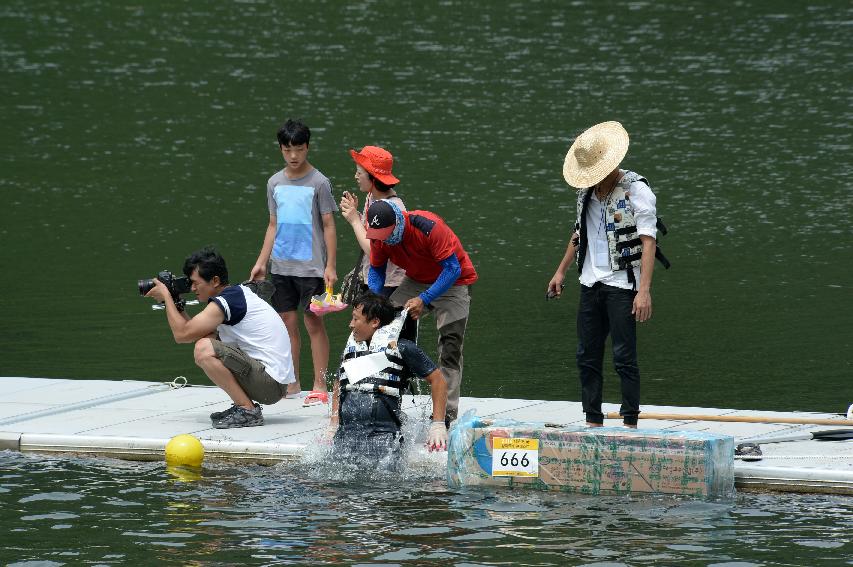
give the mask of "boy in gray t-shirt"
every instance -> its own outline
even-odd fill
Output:
[[[323,293],[326,287],[333,287],[337,280],[336,267],[336,233],[333,213],[338,210],[331,192],[330,180],[307,161],[310,137],[310,129],[301,121],[288,120],[278,131],[277,136],[286,167],[271,177],[267,184],[267,199],[269,211],[269,222],[260,253],[250,275],[250,279],[264,279],[269,265],[275,290],[272,300],[273,306],[282,318],[288,331],[297,381],[288,387],[288,396],[296,397],[300,393],[299,372],[300,336],[298,322],[298,311],[303,311],[303,320],[310,339],[314,371],[313,388],[304,401],[305,406],[328,403],[328,396],[325,377],[329,356],[329,341],[322,318],[307,310],[311,296]]]

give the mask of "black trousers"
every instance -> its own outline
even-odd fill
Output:
[[[636,425],[638,421],[640,393],[640,377],[637,359],[636,336],[636,321],[631,312],[636,292],[599,283],[591,287],[581,285],[577,322],[578,347],[576,357],[582,391],[582,405],[588,422],[602,424],[604,419],[602,408],[603,375],[602,371],[606,338],[609,333],[612,343],[614,367],[621,380],[622,403],[619,411],[625,425]]]

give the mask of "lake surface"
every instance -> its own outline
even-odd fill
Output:
[[[710,502],[673,498],[580,497],[524,491],[448,491],[443,477],[431,470],[409,471],[399,478],[366,473],[342,479],[339,471],[314,468],[307,463],[272,466],[208,464],[200,481],[168,473],[163,464],[47,458],[0,452],[0,531],[3,535],[0,560],[11,565],[133,565],[137,564],[250,565],[350,564],[371,565],[576,565],[606,567],[653,565],[764,566],[833,566],[853,564],[853,498],[820,496],[741,494],[732,500]]]
[[[0,253],[2,310],[0,376],[169,380],[180,374],[199,384],[207,381],[192,362],[191,346],[173,344],[162,316],[136,295],[136,281],[164,269],[179,271],[186,254],[209,243],[220,247],[236,282],[248,277],[267,223],[265,181],[283,166],[274,133],[286,117],[303,117],[313,130],[310,160],[331,179],[336,197],[355,186],[348,148],[382,144],[394,153],[400,192],[408,206],[441,214],[459,235],[479,271],[467,335],[464,395],[578,400],[580,394],[574,362],[577,282],[570,276],[563,300],[546,302],[543,292],[565,248],[574,213],[574,192],[562,181],[562,161],[573,137],[592,123],[619,119],[632,136],[625,166],[649,178],[670,233],[660,240],[673,269],[655,269],[653,319],[639,329],[644,402],[663,405],[841,412],[853,401],[853,296],[850,283],[853,129],[853,52],[849,47],[853,10],[847,2],[592,2],[262,3],[4,1],[0,7],[0,150]],[[712,564],[733,557],[748,564],[809,564],[798,557],[850,557],[850,523],[841,523],[843,548],[823,546],[817,533],[849,514],[849,501],[828,498],[744,496],[722,507],[683,503],[563,500],[539,495],[456,495],[437,478],[391,490],[291,480],[279,469],[218,468],[200,484],[174,485],[156,466],[62,460],[39,461],[5,454],[3,468],[27,488],[4,496],[2,520],[45,542],[44,553],[11,555],[72,562],[108,560],[78,547],[80,534],[94,532],[104,546],[127,540],[115,561],[131,563],[181,544],[226,563],[260,525],[259,554],[331,550],[333,561],[374,537],[353,527],[363,521],[400,545],[369,544],[354,561],[406,562],[413,555],[464,550],[441,561],[487,564],[528,557],[531,564],[564,563],[639,564],[663,552],[662,564]],[[339,276],[348,272],[358,253],[348,225],[338,222]],[[208,526],[194,539],[118,533],[173,534],[168,512]],[[347,337],[345,313],[327,317],[334,358]],[[25,500],[41,491],[83,495],[71,501]],[[618,380],[606,377],[605,402],[619,401]],[[96,531],[112,513],[128,528]],[[96,497],[87,494],[114,474],[115,486]],[[430,320],[422,328],[422,344],[430,346],[436,337]],[[555,547],[554,556],[528,555],[538,545]],[[59,513],[78,517],[22,520],[24,516]],[[110,499],[142,503],[152,517]],[[292,520],[299,526],[295,540],[283,535]],[[450,527],[440,534],[419,531],[425,525]],[[144,491],[117,496],[139,481]],[[81,556],[55,558],[62,547]],[[312,372],[306,351],[301,374]],[[3,537],[6,552],[18,544]]]

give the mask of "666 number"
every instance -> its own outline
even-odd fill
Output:
[[[528,467],[530,463],[526,453],[523,453],[521,459],[517,458],[517,453],[512,453],[511,457],[507,458],[508,452],[501,453],[500,461],[500,465],[505,466],[510,465],[516,468],[519,464],[523,467]]]

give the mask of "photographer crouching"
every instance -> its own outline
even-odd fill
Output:
[[[192,319],[182,311],[182,301],[177,306],[174,280],[168,279],[165,284],[159,277],[149,281],[154,286],[145,295],[163,303],[170,328],[177,343],[195,342],[194,355],[195,362],[211,380],[231,398],[233,404],[230,408],[210,415],[214,427],[220,429],[263,425],[264,421],[260,404],[273,404],[286,396],[287,384],[295,382],[289,338],[282,320],[273,308],[245,285],[228,285],[228,273],[225,261],[219,253],[210,246],[192,254],[185,261],[183,272],[189,280],[190,289],[206,307]]]

